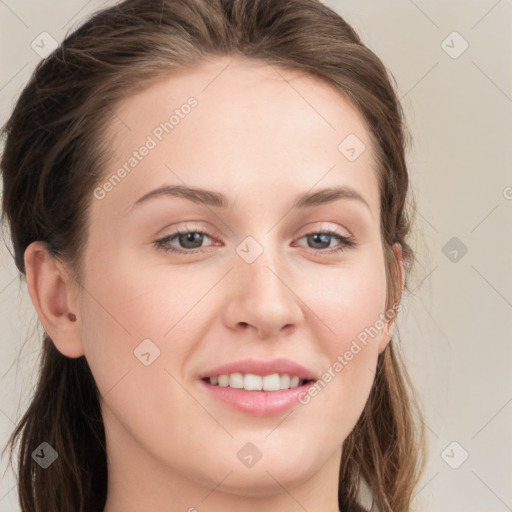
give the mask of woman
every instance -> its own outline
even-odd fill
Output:
[[[407,241],[410,225],[407,209],[408,175],[405,162],[402,112],[385,67],[338,15],[316,0],[128,0],[96,14],[38,66],[5,127],[6,144],[1,164],[4,187],[3,213],[11,229],[15,259],[45,331],[39,381],[31,405],[10,438],[11,451],[19,440],[19,495],[22,511],[226,511],[230,510],[409,511],[422,466],[423,434],[411,383],[394,347],[393,328],[414,255]]]

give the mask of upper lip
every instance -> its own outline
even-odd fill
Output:
[[[283,374],[287,374],[298,377],[305,380],[317,380],[314,374],[309,370],[303,366],[293,361],[282,358],[276,358],[278,359],[266,360],[247,359],[221,365],[206,371],[200,374],[199,378],[215,377],[216,376],[235,373],[240,373],[244,374],[249,373],[261,376],[271,375],[276,373]]]

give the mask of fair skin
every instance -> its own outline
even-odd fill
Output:
[[[199,104],[102,199],[92,198],[82,286],[78,286],[60,262],[51,258],[38,241],[30,245],[25,254],[28,288],[42,324],[60,352],[69,357],[85,356],[99,388],[107,441],[109,484],[105,512],[257,511],[282,512],[337,512],[338,477],[342,443],[356,425],[371,388],[378,356],[390,341],[392,322],[378,332],[307,405],[298,403],[284,413],[256,416],[230,407],[208,392],[198,376],[207,369],[243,359],[269,360],[279,356],[300,363],[319,379],[365,328],[372,327],[386,310],[386,278],[380,231],[379,195],[372,143],[362,118],[341,94],[310,76],[259,63],[224,57],[163,80],[117,104],[110,127],[112,159],[104,175],[107,179],[145,142],[148,135],[193,95]],[[182,197],[160,196],[133,206],[138,198],[164,184],[204,188],[225,194],[229,207],[199,205]],[[337,186],[350,186],[366,201],[345,198],[304,208],[290,209],[299,195]],[[190,254],[166,252],[154,243],[178,229],[208,232],[198,245],[174,237],[167,245]],[[341,141],[352,132],[367,146],[358,158],[351,162],[337,149]],[[161,354],[147,367],[133,353],[143,339],[151,339]],[[235,249],[250,235],[264,251],[250,264]],[[244,465],[236,454],[250,441],[263,456],[252,468]],[[331,252],[344,244],[338,237],[305,236],[332,230],[344,237],[351,237],[358,245]],[[400,246],[393,249],[401,264]],[[78,317],[74,323],[67,316],[70,311]],[[190,253],[197,245],[205,252]]]

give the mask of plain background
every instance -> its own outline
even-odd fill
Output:
[[[512,357],[512,175],[511,171],[512,99],[512,0],[445,1],[407,0],[383,1],[325,0],[357,30],[366,44],[379,56],[395,77],[413,139],[408,158],[412,185],[416,198],[416,246],[418,263],[411,280],[412,293],[405,295],[398,323],[407,363],[424,408],[429,439],[429,460],[423,479],[416,492],[417,509],[430,512],[512,511],[512,380],[510,368]],[[0,435],[1,447],[26,408],[35,377],[41,331],[24,282],[20,281],[8,249],[2,244],[0,255]],[[20,91],[41,57],[32,49],[32,42],[46,31],[59,42],[94,10],[116,2],[76,0],[43,2],[0,0],[0,123],[5,122]],[[0,512],[18,512],[15,480],[4,457],[1,467]]]

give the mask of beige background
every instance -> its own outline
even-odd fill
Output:
[[[424,405],[430,445],[428,466],[416,496],[417,509],[430,512],[512,511],[512,379],[510,370],[512,346],[512,176],[511,172],[512,98],[512,0],[446,1],[442,0],[356,1],[329,0],[325,1],[349,21],[395,75],[414,140],[409,156],[410,171],[417,202],[417,246],[419,263],[411,280],[414,291],[403,299],[405,308],[399,317],[399,327],[411,373]],[[34,376],[41,332],[24,283],[19,281],[7,248],[0,247],[0,440],[3,444],[18,418],[24,412]],[[59,41],[92,11],[111,2],[76,0],[46,2],[2,0],[0,6],[0,122],[4,123],[18,94],[40,58],[30,44],[44,31]],[[15,481],[3,458],[1,467],[0,512],[18,511]],[[458,246],[446,243],[456,236]],[[462,257],[461,244],[468,248]]]

